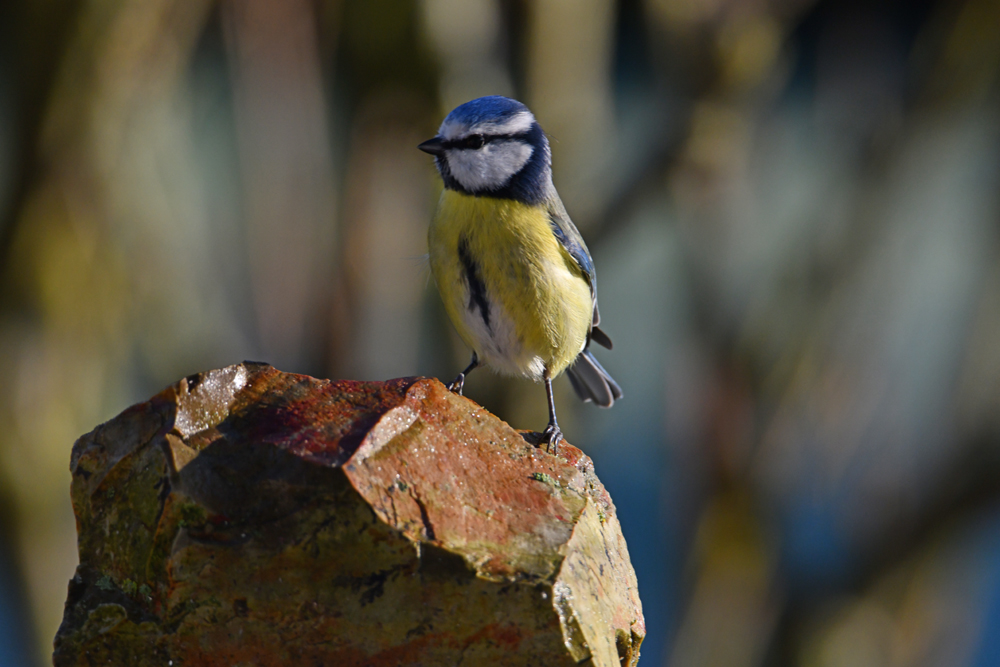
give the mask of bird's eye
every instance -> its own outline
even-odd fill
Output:
[[[474,134],[467,137],[461,141],[461,148],[472,149],[480,149],[485,143],[485,137],[481,134]]]

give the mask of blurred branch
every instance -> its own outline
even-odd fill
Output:
[[[38,3],[31,0],[0,2],[0,45],[6,65],[12,69],[14,88],[14,156],[10,161],[14,168],[7,209],[0,211],[0,267],[9,267],[11,248],[22,208],[33,184],[39,179],[44,163],[39,152],[40,137],[53,86],[83,4],[82,0],[59,0],[55,2]],[[0,282],[4,276],[0,271]]]
[[[25,60],[38,55],[46,65],[30,75],[39,77],[35,96],[24,99],[22,110],[34,119],[22,141],[24,160],[12,213],[14,219],[5,229],[2,270],[9,296],[0,312],[0,364],[16,379],[0,387],[0,478],[16,501],[20,531],[17,542],[43,654],[48,654],[61,611],[59,601],[74,565],[72,519],[65,513],[66,447],[75,434],[106,418],[109,404],[119,404],[134,377],[129,363],[137,345],[133,337],[147,325],[168,340],[184,340],[159,322],[186,322],[184,317],[172,318],[158,298],[172,285],[183,285],[190,273],[177,267],[200,246],[183,236],[191,221],[190,197],[178,196],[171,177],[188,172],[170,159],[183,151],[177,119],[187,67],[212,3],[208,0],[86,1],[78,9],[40,24],[45,33],[23,32]],[[205,291],[187,287],[183,303],[188,304]],[[167,358],[169,345],[156,345],[155,358]]]
[[[258,334],[273,363],[301,370],[321,357],[324,304],[328,301],[330,274],[325,268],[335,253],[336,205],[326,103],[319,59],[315,6],[310,1],[228,0],[221,5],[231,59],[240,160],[244,189],[249,260]]]

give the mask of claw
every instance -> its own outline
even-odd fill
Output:
[[[460,373],[452,382],[447,385],[448,390],[461,396],[463,393],[465,377],[465,373]]]
[[[550,423],[543,432],[539,444],[545,443],[547,446],[547,452],[554,455],[558,455],[558,445],[563,439],[563,435],[558,425],[554,423]]]
[[[479,363],[478,355],[474,352],[473,352],[470,364],[450,383],[447,385],[447,389],[459,395],[463,395],[464,383],[467,375],[473,370],[478,367]]]

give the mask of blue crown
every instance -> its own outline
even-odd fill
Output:
[[[449,113],[445,121],[458,121],[473,125],[481,122],[493,120],[500,120],[521,112],[529,111],[527,107],[519,101],[498,95],[477,98],[458,106]]]

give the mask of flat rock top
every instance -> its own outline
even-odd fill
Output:
[[[553,457],[474,402],[451,393],[436,379],[404,378],[381,382],[331,381],[280,372],[268,365],[249,362],[188,377],[81,438],[72,449],[73,497],[80,535],[80,565],[57,641],[57,664],[78,664],[65,658],[85,645],[93,659],[93,613],[103,604],[121,604],[125,625],[147,622],[148,640],[169,657],[207,660],[186,638],[200,627],[253,627],[256,612],[280,615],[283,599],[298,605],[326,597],[330,603],[315,613],[328,636],[325,654],[294,651],[287,636],[280,637],[281,659],[334,656],[346,664],[431,664],[449,661],[446,648],[487,652],[506,636],[505,656],[531,652],[534,658],[499,664],[571,664],[590,658],[593,664],[634,664],[645,632],[635,578],[611,500],[594,473],[592,461],[568,443]],[[401,608],[419,594],[422,615],[438,580],[413,580],[425,570],[428,553],[449,562],[464,584],[449,583],[438,590],[449,601],[432,620],[419,620]],[[538,619],[505,618],[501,597],[487,607],[489,618],[476,625],[474,607],[461,611],[473,587],[482,600],[513,585],[527,596],[510,611],[523,617],[527,604]],[[288,567],[319,570],[301,576],[322,590],[269,594],[266,587],[297,578]],[[237,569],[246,563],[257,588],[247,593],[240,578],[215,576],[220,560]],[[386,553],[393,554],[376,589],[356,586]],[[219,601],[225,595],[236,601],[210,613],[190,600]],[[350,621],[331,622],[351,605],[358,607]],[[420,646],[410,663],[397,655],[405,647]],[[428,628],[447,625],[455,636],[436,635]],[[356,600],[323,586],[353,590]],[[551,643],[560,658],[542,654]],[[372,638],[358,634],[376,625]],[[397,651],[380,663],[374,656]],[[384,630],[398,619],[398,632]],[[223,648],[231,645],[212,634]]]

